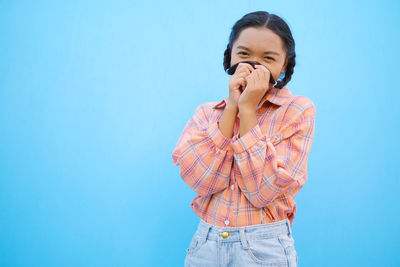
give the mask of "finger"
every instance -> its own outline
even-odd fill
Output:
[[[264,66],[259,65],[257,66],[261,66],[256,69],[259,70],[262,72],[262,76],[260,77],[262,80],[269,81],[270,71]]]
[[[244,80],[244,78],[239,78],[235,80],[235,86],[238,86],[242,84]]]
[[[271,73],[269,70],[269,69],[266,68],[265,72],[264,73],[264,80],[269,82],[270,81],[270,77]]]
[[[268,75],[270,73],[269,69],[263,65],[256,65],[257,69],[261,69],[260,70],[267,73]]]
[[[252,66],[253,65],[248,64],[246,64],[246,66],[250,73],[256,69]]]
[[[245,71],[244,69],[243,76],[241,77],[245,77],[251,74],[253,72],[247,69]]]
[[[265,81],[267,71],[265,67],[261,67],[257,69],[259,70],[258,75],[259,81],[261,82]]]
[[[239,77],[243,77],[249,74],[248,72],[250,72],[246,69],[244,70],[238,71],[236,75]]]
[[[248,70],[250,74],[254,69],[255,68],[251,67],[253,66],[247,63],[239,63],[237,69],[237,70],[241,72],[245,70]]]
[[[261,64],[254,66],[258,68],[256,69],[261,69],[269,71],[269,69],[265,66]]]
[[[255,80],[256,81],[259,79],[261,71],[260,69],[256,69],[256,70],[252,72],[249,76],[253,77]]]
[[[254,75],[254,71],[253,73],[245,77],[245,79],[248,85],[249,83],[252,84],[253,83],[253,79],[255,74]]]
[[[263,81],[261,80],[262,78],[262,70],[258,69],[256,73],[255,74],[255,80],[258,82]]]
[[[241,84],[242,87],[242,89],[243,91],[246,86],[246,82],[244,78],[241,78],[240,86]]]
[[[266,73],[265,71],[260,69],[260,71],[256,74],[258,74],[257,78],[258,76],[258,82],[261,84],[259,85],[263,87],[267,81],[266,80]]]
[[[237,74],[238,76],[238,78],[243,78],[249,75],[250,73],[247,69],[242,72]]]
[[[261,77],[260,78],[262,82],[263,82],[265,86],[268,86],[269,78],[268,79],[269,75],[269,71],[267,69],[265,72],[264,70],[261,74]]]

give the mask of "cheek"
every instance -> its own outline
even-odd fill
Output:
[[[231,55],[231,59],[230,66],[232,66],[240,61],[237,57],[236,55]]]
[[[274,80],[278,80],[278,79],[280,75],[279,73],[272,73],[272,75],[274,79]]]
[[[278,79],[280,75],[279,71],[274,68],[275,69],[269,68],[270,72],[275,80],[276,80]]]
[[[276,64],[270,64],[268,67],[271,73],[275,80],[278,76],[279,78],[280,72],[280,71],[278,67],[277,68]]]

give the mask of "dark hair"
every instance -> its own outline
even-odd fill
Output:
[[[291,30],[285,21],[280,17],[274,14],[271,14],[265,11],[255,11],[257,12],[252,12],[245,15],[239,20],[235,23],[233,27],[229,38],[229,42],[226,49],[224,53],[224,59],[223,64],[225,71],[230,67],[231,56],[232,48],[234,42],[238,37],[241,31],[246,28],[251,27],[265,27],[271,30],[281,37],[286,51],[286,58],[288,61],[286,69],[284,78],[277,83],[275,87],[280,89],[284,87],[291,79],[296,62],[295,61],[296,54],[295,51],[295,42],[292,36]]]

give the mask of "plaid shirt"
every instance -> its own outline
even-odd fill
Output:
[[[232,138],[225,137],[219,129],[219,123],[228,99],[224,99],[220,102],[209,102],[201,104],[197,107],[191,119],[187,122],[172,154],[173,164],[180,167],[180,175],[184,182],[194,190],[197,194],[190,205],[194,212],[205,221],[214,225],[228,227],[236,227],[274,222],[288,218],[292,225],[297,209],[294,199],[307,180],[307,162],[313,140],[316,108],[312,101],[304,96],[293,96],[286,86],[281,89],[273,88],[266,93],[257,108],[258,124],[245,134],[239,138],[239,113],[236,119]]]

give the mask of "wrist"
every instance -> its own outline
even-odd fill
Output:
[[[246,106],[243,106],[239,107],[239,114],[246,115],[256,114],[256,109],[251,107]]]
[[[236,102],[229,100],[228,101],[225,108],[231,111],[238,112],[239,108],[238,110],[238,104]]]

